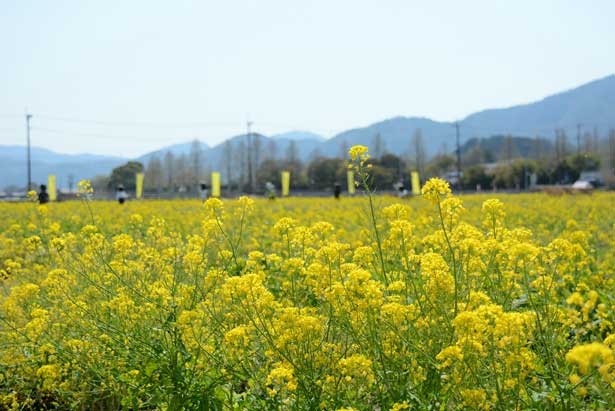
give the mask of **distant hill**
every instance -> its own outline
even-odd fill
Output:
[[[157,156],[161,159],[167,152],[171,152],[174,156],[179,156],[183,154],[189,154],[193,144],[194,140],[189,142],[176,144],[159,149],[145,154],[136,158],[136,160],[146,164],[152,157]],[[210,148],[208,144],[197,139],[200,145],[202,151],[206,151]]]
[[[277,159],[286,158],[290,145],[294,144],[298,158],[302,161],[307,161],[322,145],[322,138],[316,134],[314,138],[310,138],[311,133],[302,133],[304,138],[298,138],[296,134],[290,138],[286,137],[285,134],[269,137],[255,133],[258,137],[260,145],[260,161],[268,158]],[[225,142],[213,147],[205,153],[207,159],[213,168],[224,170],[226,169],[224,152]],[[239,153],[241,143],[247,146],[247,138],[245,134],[233,137],[227,140],[229,144],[234,163]]]
[[[603,136],[609,129],[615,127],[615,74],[590,82],[576,88],[547,97],[538,102],[506,108],[485,110],[468,116],[462,121],[464,133],[472,135],[483,136],[498,134],[510,134],[530,136],[541,135],[553,139],[554,128],[561,128],[567,131],[569,135],[576,132],[576,124],[582,124],[585,129],[592,130],[595,126]]]
[[[584,131],[597,131],[601,138],[605,138],[608,130],[615,127],[615,75],[611,75],[551,96],[536,102],[506,108],[490,109],[471,114],[459,122],[461,143],[468,148],[478,141],[484,146],[489,146],[495,155],[500,155],[505,135],[514,135],[513,144],[521,156],[530,155],[532,138],[540,136],[547,141],[554,141],[554,129],[564,129],[571,142],[577,131],[577,124],[582,124]],[[260,134],[261,158],[285,158],[292,143],[300,160],[307,161],[316,156],[346,156],[346,151],[351,145],[360,144],[369,146],[373,153],[375,138],[380,135],[383,151],[403,156],[412,152],[411,141],[416,131],[420,128],[427,157],[440,153],[453,153],[456,145],[456,134],[454,124],[449,122],[440,122],[421,117],[394,117],[370,125],[345,131],[325,140],[322,136],[306,131],[292,131],[267,137]],[[109,174],[112,168],[128,160],[118,157],[99,156],[87,154],[70,156],[43,149],[33,149],[33,180],[39,182],[50,172],[58,174],[59,181],[65,181],[69,173],[75,174],[75,179],[92,177],[98,174]],[[0,188],[12,184],[22,185],[25,180],[25,148],[17,146],[0,146],[0,160],[3,166],[3,172],[0,176]],[[223,170],[227,169],[223,143],[210,147],[201,142],[202,153],[206,168]],[[154,156],[162,157],[169,151],[177,156],[190,153],[192,142],[183,143],[161,148],[136,158],[145,164]],[[246,140],[245,134],[228,138],[233,157],[231,166],[235,168],[241,142]]]
[[[538,135],[553,141],[555,128],[561,128],[571,137],[575,135],[577,124],[582,124],[586,131],[596,129],[601,136],[605,137],[610,129],[615,127],[615,75],[611,75],[573,89],[547,97],[540,101],[508,108],[485,110],[468,116],[460,122],[460,139],[462,143],[472,138],[511,134],[517,136],[533,137]],[[417,129],[421,129],[427,155],[432,156],[440,151],[453,152],[456,144],[455,128],[453,123],[434,121],[426,118],[406,117],[395,117],[371,125],[342,132],[324,143],[323,151],[332,156],[339,154],[341,147],[357,144],[372,146],[376,135],[380,134],[387,150],[400,156],[409,150],[412,136]]]
[[[81,179],[89,179],[101,174],[109,174],[112,169],[129,160],[125,158],[88,154],[63,154],[39,147],[31,147],[31,159],[32,181],[37,184],[46,183],[48,174],[55,174],[59,188],[68,188],[68,178],[72,175],[75,184]],[[27,181],[27,171],[26,148],[22,146],[10,146],[0,145],[0,164],[2,164],[2,171],[0,175],[0,188],[12,185],[23,187]]]
[[[374,138],[379,134],[383,141],[385,151],[398,155],[402,155],[410,150],[411,137],[420,128],[428,157],[432,156],[442,149],[452,150],[454,146],[455,131],[451,123],[438,122],[425,118],[410,117],[396,117],[373,124],[363,128],[357,128],[340,133],[324,143],[322,150],[327,156],[338,156],[343,148],[357,144],[361,144],[373,148]]]
[[[289,132],[283,133],[270,136],[270,138],[278,140],[293,140],[297,141],[306,140],[325,141],[326,139],[322,136],[311,132],[305,131],[291,131]]]

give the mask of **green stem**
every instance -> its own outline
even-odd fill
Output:
[[[454,280],[454,317],[456,317],[458,309],[458,289],[457,266],[454,251],[447,231],[445,225],[441,205],[440,199],[438,196],[438,203],[437,201],[439,215],[442,228],[451,256],[452,264],[453,265],[452,269]]]
[[[388,286],[388,278],[386,272],[382,246],[376,220],[375,211],[373,202],[372,193],[367,182],[366,177],[364,173],[360,173],[361,178],[363,187],[368,195],[370,210],[371,219],[374,230],[378,248],[379,261],[380,261],[383,278],[385,286]]]

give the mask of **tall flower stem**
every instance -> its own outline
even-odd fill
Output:
[[[366,173],[360,173],[362,185],[368,196],[369,203],[371,220],[373,227],[376,239],[380,264],[381,266],[382,274],[385,286],[388,286],[388,279],[385,266],[384,257],[379,231],[377,225],[375,208],[374,206],[372,193],[367,181],[367,177]]]

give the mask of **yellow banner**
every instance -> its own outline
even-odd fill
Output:
[[[211,195],[214,197],[220,197],[221,193],[220,173],[218,172],[212,172],[211,175]]]
[[[421,193],[419,174],[417,171],[412,171],[411,174],[411,178],[412,194],[415,195],[420,195]]]
[[[281,175],[282,191],[282,196],[287,196],[289,195],[290,181],[290,172],[288,171],[282,171]]]
[[[347,178],[348,192],[349,194],[353,194],[355,193],[355,189],[354,172],[352,171],[347,171]]]
[[[49,196],[49,200],[52,201],[56,201],[57,199],[56,179],[56,175],[48,175],[47,191]]]
[[[144,173],[136,173],[136,197],[137,199],[141,199],[143,195],[143,189]]]

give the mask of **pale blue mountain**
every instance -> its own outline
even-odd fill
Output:
[[[556,128],[563,129],[569,137],[571,143],[577,132],[577,124],[582,124],[582,132],[593,131],[595,127],[602,140],[606,137],[609,129],[615,128],[615,74],[590,82],[579,87],[547,97],[537,102],[500,109],[485,110],[468,116],[459,122],[461,144],[472,138],[496,135],[510,135],[530,137],[540,136],[550,140],[554,140]],[[453,123],[433,121],[427,118],[405,117],[396,117],[361,128],[345,131],[325,142],[323,152],[330,156],[340,155],[342,148],[357,144],[363,144],[373,148],[375,136],[380,134],[386,151],[399,155],[413,151],[411,146],[412,136],[420,128],[428,157],[440,152],[454,153],[456,142],[456,131]]]
[[[396,117],[361,128],[354,129],[343,132],[326,141],[323,145],[322,152],[327,156],[331,157],[344,155],[345,158],[347,153],[341,153],[351,146],[358,144],[365,145],[373,149],[377,134],[382,139],[383,151],[399,155],[403,155],[411,151],[411,144],[413,135],[420,130],[427,155],[432,156],[439,151],[449,151],[454,148],[455,140],[455,130],[451,123],[438,122],[426,118],[412,117]]]
[[[602,137],[606,135],[609,129],[615,127],[615,75],[611,75],[585,84],[576,88],[547,97],[537,102],[506,108],[484,110],[467,116],[462,122],[462,130],[465,135],[484,136],[499,134],[510,134],[530,136],[543,136],[554,140],[554,128],[560,128],[565,130],[569,137],[575,136],[577,131],[577,124],[581,124],[584,131],[593,131],[594,126]]]
[[[149,160],[153,157],[157,157],[161,160],[167,152],[171,152],[174,156],[189,155],[193,145],[194,140],[184,143],[180,143],[164,147],[158,150],[153,151],[145,154],[136,158],[136,161],[139,161],[146,165]],[[200,145],[201,151],[206,152],[210,148],[208,144],[204,142],[197,139]]]
[[[507,108],[491,109],[472,114],[459,121],[461,145],[473,138],[485,138],[496,135],[512,135],[518,137],[541,137],[553,141],[555,128],[565,130],[572,145],[577,132],[577,124],[582,124],[582,132],[597,131],[600,138],[605,139],[609,130],[615,127],[615,75],[611,75],[570,90],[547,97],[539,101]],[[412,137],[420,129],[426,153],[430,157],[438,153],[453,153],[456,145],[456,130],[453,123],[436,121],[421,117],[394,117],[370,125],[345,131],[325,140],[320,135],[305,131],[292,131],[267,137],[259,135],[258,139],[260,143],[259,161],[269,158],[285,159],[291,150],[304,162],[318,156],[347,156],[346,151],[351,145],[362,144],[374,149],[376,136],[380,135],[382,151],[404,156],[413,152]],[[69,174],[73,174],[76,180],[103,174],[108,175],[113,168],[127,161],[123,158],[87,154],[79,155],[66,155],[39,148],[32,150],[33,181],[43,181],[49,173],[56,173],[61,187]],[[0,161],[2,165],[0,176],[0,188],[9,185],[23,185],[25,180],[25,148],[17,146],[0,146]],[[204,169],[227,171],[227,163],[223,143],[210,147],[201,142]],[[193,141],[186,141],[145,154],[135,159],[146,164],[153,155],[162,158],[168,150],[176,156],[190,153]],[[245,134],[228,139],[231,150],[231,169],[238,174],[241,142],[248,143]]]
[[[32,181],[36,184],[46,184],[48,174],[55,174],[59,188],[67,188],[69,177],[73,180],[75,185],[81,179],[90,179],[98,175],[108,175],[113,168],[125,163],[129,159],[120,157],[91,154],[64,154],[37,147],[31,147],[31,163]],[[22,146],[8,146],[0,145],[0,164],[2,164],[2,171],[0,175],[0,188],[13,185],[20,187],[25,187],[27,180],[27,169],[26,148]]]
[[[323,143],[322,137],[311,133],[302,133],[304,138],[296,139],[284,137],[285,134],[269,137],[255,133],[251,137],[254,144],[259,145],[258,156],[259,162],[268,159],[287,159],[291,145],[294,145],[294,150],[298,159],[304,162],[317,155]],[[212,168],[220,170],[227,170],[226,161],[227,155],[225,151],[225,146],[227,141],[231,154],[231,162],[233,168],[237,173],[240,153],[242,149],[240,146],[247,147],[248,143],[247,135],[243,134],[231,138],[224,142],[219,144],[204,152],[206,160]]]

